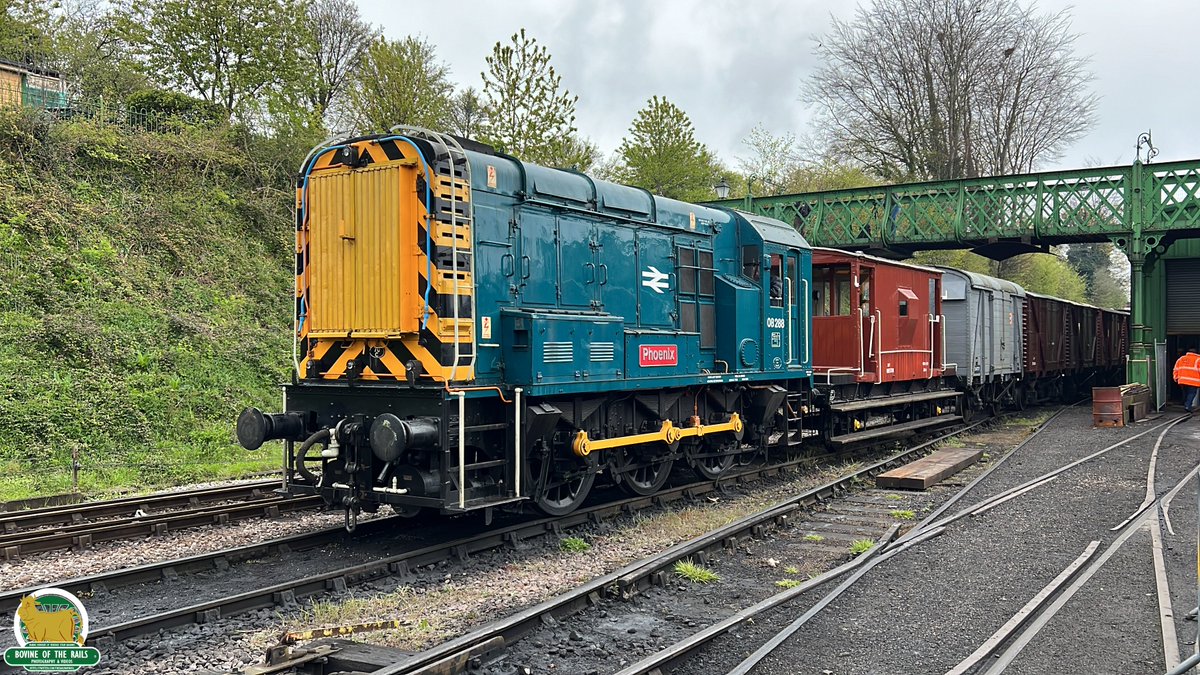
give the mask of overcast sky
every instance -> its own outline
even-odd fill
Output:
[[[379,26],[390,39],[419,34],[430,41],[458,84],[481,87],[481,72],[494,44],[521,28],[547,46],[565,87],[578,96],[577,127],[607,154],[617,149],[635,114],[651,95],[665,96],[691,116],[700,140],[710,146],[728,166],[735,167],[742,140],[753,126],[760,123],[773,133],[809,133],[811,111],[797,99],[800,86],[818,64],[813,52],[814,40],[828,30],[831,16],[850,18],[858,3],[850,0],[506,0],[415,3],[384,0],[358,0],[365,19]],[[1097,123],[1089,133],[1044,169],[1062,169],[1132,162],[1137,134],[1151,128],[1160,153],[1155,162],[1200,158],[1200,89],[1193,62],[1200,53],[1200,3],[1193,0],[1089,0],[1070,10],[1075,31],[1080,34],[1076,52],[1090,56],[1094,90],[1100,97]],[[1066,0],[1042,0],[1034,4],[1047,12],[1072,7]]]

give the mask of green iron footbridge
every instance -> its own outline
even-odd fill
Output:
[[[1128,376],[1131,381],[1150,383],[1153,371],[1153,341],[1164,336],[1165,283],[1156,264],[1176,240],[1200,237],[1200,159],[1175,162],[1133,165],[906,184],[719,201],[712,204],[748,210],[791,223],[814,245],[903,257],[920,250],[968,248],[996,260],[1058,244],[1112,241],[1131,261],[1132,343]]]

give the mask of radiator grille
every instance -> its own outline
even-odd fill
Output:
[[[544,344],[544,363],[569,363],[574,360],[573,349],[573,343],[569,342],[553,342],[549,341]]]
[[[591,362],[609,362],[614,360],[615,356],[615,350],[614,343],[610,342],[596,342],[590,344],[589,348],[590,358]]]

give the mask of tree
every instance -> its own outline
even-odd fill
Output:
[[[485,104],[478,90],[472,87],[468,87],[460,92],[454,97],[450,111],[449,129],[451,133],[464,138],[476,139],[481,138],[486,129],[487,121]]]
[[[148,74],[163,84],[198,96],[208,102],[219,104],[231,113],[238,113],[255,104],[270,90],[297,77],[298,58],[296,46],[302,34],[302,9],[297,0],[129,0],[119,23],[121,33],[144,62]]]
[[[132,94],[149,88],[148,78],[129,47],[121,37],[117,28],[118,17],[103,0],[72,0],[64,3],[56,10],[57,20],[53,22],[53,66],[65,81],[71,93],[86,98],[104,97],[123,101]]]
[[[1054,157],[1090,127],[1097,98],[1090,91],[1086,59],[1074,55],[1069,13],[1039,14],[1013,0],[874,0],[869,7],[860,6],[852,22],[835,21],[830,33],[822,37],[815,53],[825,61],[804,88],[803,97],[818,108],[817,124],[827,144],[841,155],[860,161],[870,171],[888,180],[943,179],[1030,171],[1041,162]]]
[[[1115,247],[1110,243],[1098,244],[1071,244],[1067,253],[1067,260],[1085,281],[1089,302],[1098,306],[1110,308],[1123,308],[1129,299],[1128,290],[1123,280],[1117,276],[1114,270],[1114,255]]]
[[[878,185],[881,181],[865,173],[862,168],[816,152],[802,150],[796,136],[789,132],[776,137],[761,126],[755,126],[743,141],[749,152],[737,158],[743,176],[745,187],[757,196],[804,193]],[[746,194],[741,190],[735,190],[733,194]]]
[[[325,119],[337,100],[342,96],[356,69],[364,59],[375,32],[372,26],[361,19],[357,5],[351,0],[311,0],[305,9],[304,39],[299,48],[305,79],[301,94],[312,112],[319,119]]]
[[[550,63],[550,53],[523,29],[510,37],[510,44],[496,42],[491,55],[486,57],[487,70],[483,73],[486,122],[484,140],[501,150],[527,161],[550,166],[578,165],[590,153],[587,143],[575,138],[575,108],[578,98],[562,88],[561,78]]]
[[[998,276],[1017,283],[1027,290],[1077,302],[1087,302],[1086,284],[1081,276],[1073,270],[1064,257],[1058,254],[1031,253],[1012,257],[997,264],[998,268]]]
[[[398,124],[418,126],[441,131],[450,125],[453,85],[449,77],[449,66],[437,60],[434,46],[424,39],[408,36],[396,42],[380,37],[371,44],[361,65],[356,71],[348,92],[348,99],[360,129],[372,131],[384,131]]]
[[[44,66],[49,59],[51,51],[51,46],[48,36],[52,17],[47,7],[47,3],[40,0],[0,0],[0,58],[33,66]]]
[[[621,158],[621,178],[630,184],[644,188],[656,194],[676,199],[696,201],[711,198],[713,181],[719,170],[712,153],[696,139],[692,122],[685,112],[664,98],[653,96],[637,114],[618,151]]]
[[[1082,276],[1073,269],[1064,256],[1056,252],[1023,254],[1001,261],[993,261],[965,250],[920,251],[912,258],[915,263],[926,265],[941,265],[1010,280],[1022,286],[1025,290],[1079,302],[1087,302],[1086,284]]]

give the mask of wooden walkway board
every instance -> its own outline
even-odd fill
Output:
[[[983,453],[983,449],[957,448],[949,448],[940,450],[908,464],[886,472],[876,477],[877,488],[897,488],[923,490],[955,474],[979,460]]]

